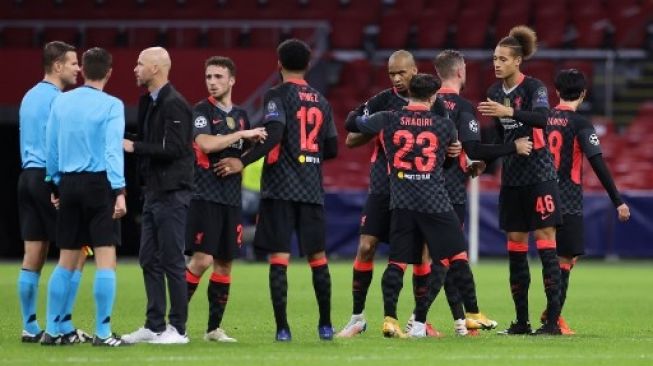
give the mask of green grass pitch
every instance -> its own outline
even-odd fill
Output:
[[[428,319],[447,336],[441,339],[384,339],[381,334],[382,314],[380,279],[385,264],[377,262],[366,310],[369,330],[358,338],[329,342],[319,341],[316,332],[317,311],[309,267],[304,260],[294,259],[289,268],[289,318],[294,340],[288,344],[274,343],[274,325],[267,281],[267,265],[261,264],[235,263],[230,298],[222,327],[239,342],[232,344],[209,343],[202,339],[207,319],[206,274],[191,303],[188,326],[191,344],[160,346],[142,344],[120,349],[95,348],[88,345],[65,347],[43,347],[37,344],[23,344],[19,342],[21,326],[16,281],[20,264],[16,262],[0,263],[0,364],[53,365],[259,365],[414,365],[418,364],[481,365],[653,365],[653,327],[648,319],[653,309],[653,266],[651,262],[622,262],[612,263],[581,261],[572,273],[571,288],[564,316],[578,335],[567,337],[498,336],[493,332],[483,332],[479,337],[463,338],[454,336],[450,314],[443,297],[438,297]],[[483,261],[474,268],[481,310],[497,320],[501,329],[507,325],[514,315],[507,279],[507,261]],[[123,261],[118,266],[118,291],[113,317],[113,330],[120,334],[132,331],[143,324],[145,305],[144,288],[140,269],[135,262]],[[351,309],[351,262],[334,262],[330,264],[333,283],[332,315],[335,327],[340,328],[348,321]],[[74,315],[75,325],[92,333],[94,313],[92,286],[94,267],[91,263],[84,275]],[[532,279],[530,301],[534,326],[544,305],[539,262],[531,262]],[[399,308],[400,322],[404,324],[413,307],[410,273],[408,269]],[[52,264],[48,264],[41,279],[38,317],[44,326],[45,292]]]

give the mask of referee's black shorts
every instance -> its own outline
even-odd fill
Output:
[[[57,223],[57,246],[61,249],[79,249],[84,245],[89,245],[94,247],[119,245],[120,241],[118,236],[119,232],[116,228],[116,222],[112,218],[115,203],[115,199],[105,172],[83,172],[81,173],[65,173],[62,177],[59,187],[60,197],[59,213]]]
[[[56,237],[56,227],[57,213],[50,199],[51,190],[45,180],[45,168],[27,168],[21,172],[18,182],[17,190],[20,228],[23,241],[55,241]]]

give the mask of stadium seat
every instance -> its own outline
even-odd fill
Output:
[[[364,24],[377,23],[381,15],[381,1],[357,0],[340,0],[340,5],[334,14],[336,17],[334,20],[341,18],[345,18],[356,19]]]
[[[131,28],[127,30],[128,42],[128,46],[134,48],[143,48],[155,46],[166,46],[166,32],[159,28]]]
[[[51,41],[58,40],[68,43],[72,45],[79,46],[80,44],[80,33],[78,28],[68,27],[56,28],[46,28],[42,30],[41,40],[43,44]]]
[[[459,0],[424,0],[424,13],[437,13],[441,16],[448,21],[453,20],[459,9],[461,1]]]
[[[20,27],[7,27],[1,30],[2,40],[1,45],[5,48],[30,48],[36,46],[36,33],[34,28]]]
[[[423,12],[424,8],[424,0],[394,0],[391,5],[386,11],[397,12],[401,14],[406,21],[412,21],[416,19]]]
[[[417,37],[419,48],[442,48],[446,46],[449,24],[446,16],[436,12],[430,11],[424,13],[420,16],[418,18],[416,22],[417,26]]]
[[[358,49],[362,46],[363,38],[363,32],[364,24],[361,20],[354,18],[341,18],[339,17],[332,22],[332,28],[330,37],[331,43],[331,48],[338,49]]]
[[[276,48],[280,42],[281,34],[280,30],[277,28],[251,28],[247,34],[249,38],[249,46],[255,48]]]
[[[240,35],[241,32],[239,28],[209,28],[206,35],[207,39],[207,46],[215,48],[234,48],[239,45]]]
[[[456,46],[459,48],[479,48],[484,46],[487,38],[489,22],[491,13],[475,8],[465,8],[458,16],[456,24]]]
[[[99,46],[108,47],[112,47],[116,45],[118,40],[119,33],[118,29],[114,28],[102,28],[88,27],[84,32],[84,45],[87,47]]]
[[[383,16],[379,25],[380,29],[378,36],[378,48],[387,49],[400,49],[406,46],[409,31],[412,23],[407,20],[405,15],[400,13],[394,13],[390,15]]]
[[[499,5],[496,19],[494,24],[495,28],[495,42],[497,42],[504,37],[508,35],[509,31],[515,26],[529,23],[530,13],[529,1],[524,1],[522,2],[518,2],[508,5]]]
[[[168,30],[168,46],[175,48],[196,48],[200,46],[200,39],[204,32],[199,28],[188,28],[173,28]]]

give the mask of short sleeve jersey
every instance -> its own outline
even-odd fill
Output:
[[[426,108],[422,108],[418,106],[408,106],[400,111],[389,111],[381,112],[359,119],[358,128],[364,133],[369,133],[381,132],[385,154],[389,162],[390,170],[389,178],[390,182],[391,198],[390,205],[391,209],[406,209],[418,212],[429,213],[438,213],[450,211],[452,207],[444,184],[443,165],[446,155],[446,147],[455,140],[455,127],[453,121],[438,116]]]
[[[540,128],[534,128],[512,118],[495,118],[495,123],[503,138],[504,143],[512,142],[516,139],[527,136],[533,141],[533,150],[529,156],[524,156],[513,154],[503,157],[502,186],[526,186],[557,179],[551,154],[548,149],[544,130]],[[488,91],[488,98],[504,105],[512,107],[516,111],[522,110],[531,111],[537,108],[549,108],[547,90],[541,81],[524,75],[521,81],[510,90],[506,90],[500,81],[492,85]]]
[[[477,141],[481,141],[480,127],[478,122],[475,117],[475,110],[472,104],[452,90],[446,89],[440,89],[437,94],[437,97],[444,109],[443,116],[453,121],[456,127],[459,142]],[[464,151],[459,156],[457,162],[444,169],[445,185],[452,204],[463,205],[466,203],[466,184],[468,179],[467,168],[467,156]]]
[[[261,194],[262,198],[276,199],[317,204],[323,204],[322,166],[324,142],[328,139],[338,137],[333,119],[331,107],[324,96],[304,81],[293,79],[271,89],[264,95],[264,125],[277,122],[283,125],[284,130],[282,140],[266,156],[262,174]]]
[[[193,198],[231,206],[241,206],[241,174],[235,174],[224,177],[218,177],[212,168],[213,164],[226,157],[240,157],[244,149],[245,143],[242,139],[223,150],[218,152],[206,154],[201,151],[196,143],[192,143],[196,158]],[[199,134],[214,135],[227,135],[240,130],[250,129],[250,125],[246,111],[236,106],[227,112],[217,106],[217,102],[212,96],[197,103],[193,109],[193,141]]]
[[[381,139],[376,138],[374,142],[374,149],[371,157],[369,193],[389,195],[390,191],[388,176],[388,163],[382,149]],[[400,110],[408,104],[407,98],[403,97],[394,89],[387,89],[380,92],[356,108],[355,112],[357,116],[369,115],[382,111],[396,111]]]
[[[595,130],[591,123],[577,113],[563,106],[557,106],[547,121],[547,135],[549,146],[558,175],[561,200],[561,213],[578,215],[582,214],[583,205],[582,176],[583,155],[590,158],[601,153],[600,142]]]

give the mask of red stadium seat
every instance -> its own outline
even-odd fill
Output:
[[[42,33],[42,41],[44,44],[48,42],[57,40],[62,41],[68,43],[72,45],[80,45],[80,36],[79,29],[71,27],[67,27],[63,28],[45,28]]]
[[[445,19],[451,21],[457,14],[460,8],[461,0],[425,0],[424,5],[424,13],[430,12],[434,12],[439,14]]]
[[[394,12],[399,12],[403,16],[406,21],[411,21],[417,18],[423,12],[425,4],[424,5],[424,0],[394,0],[394,3],[391,9],[393,13]]]
[[[158,28],[132,28],[127,30],[128,42],[128,46],[135,48],[143,48],[155,46],[166,46],[165,42],[161,42],[165,37],[165,32]]]
[[[420,48],[444,48],[447,37],[449,24],[447,18],[443,15],[437,12],[429,11],[420,16],[417,21],[417,32],[418,44]]]
[[[620,48],[638,48],[643,47],[646,35],[646,29],[649,15],[638,7],[634,7],[627,11],[616,12],[612,14],[612,23],[615,29],[614,38],[615,47]]]
[[[407,21],[406,16],[399,13],[393,13],[395,14],[383,16],[379,25],[380,27],[380,31],[378,35],[378,47],[386,49],[398,49],[403,48],[406,46],[409,30],[410,30],[411,22]]]
[[[487,32],[489,25],[489,21],[491,14],[485,11],[480,10],[477,8],[465,8],[459,15],[456,24],[456,44],[458,48],[478,48],[483,47],[487,38]]]
[[[363,59],[350,62],[344,64],[342,70],[340,78],[340,84],[350,86],[355,89],[357,88],[359,93],[368,88],[372,83],[372,71],[373,69],[368,60]]]
[[[13,27],[8,27],[1,30],[2,39],[2,43],[1,43],[4,48],[30,48],[36,46],[36,33],[33,28]]]
[[[200,38],[203,32],[200,28],[174,28],[168,30],[168,46],[175,48],[195,48],[199,47],[200,43]]]
[[[528,5],[528,1],[518,2],[513,5],[507,6],[499,6],[497,17],[495,21],[495,41],[497,42],[501,39],[509,34],[509,32],[514,26],[528,24],[530,16],[530,9]],[[516,5],[518,4],[524,4],[522,5]]]
[[[98,28],[90,27],[85,30],[84,35],[84,45],[87,47],[101,46],[102,47],[114,47],[117,42],[119,33],[118,29],[114,28]]]
[[[566,32],[567,22],[566,18],[556,14],[550,17],[538,16],[534,27],[538,37],[538,45],[544,48],[558,48],[562,46],[564,41],[564,37]]]
[[[240,29],[234,28],[209,28],[207,31],[207,43],[208,47],[221,48],[234,48],[239,45],[240,33],[241,33]]]
[[[249,46],[256,48],[276,48],[278,45],[281,38],[280,30],[277,28],[272,29],[268,28],[251,28],[249,32]]]
[[[343,17],[348,18],[354,18],[366,25],[372,23],[376,23],[380,19],[381,13],[381,1],[357,0],[341,0],[340,5],[335,14],[336,18],[335,20]]]
[[[363,22],[357,19],[345,18],[337,18],[332,22],[331,39],[331,48],[340,49],[357,49],[362,46],[363,38],[363,30],[364,26]]]

